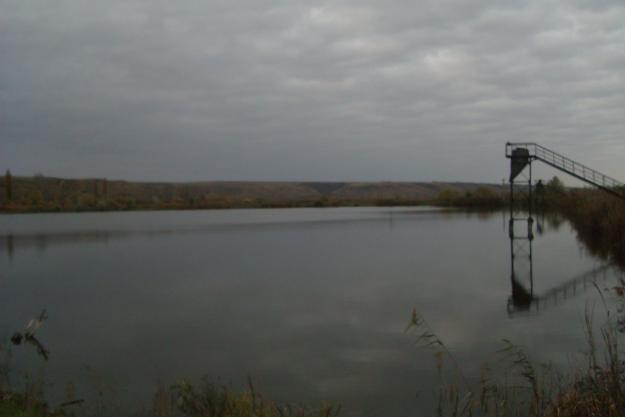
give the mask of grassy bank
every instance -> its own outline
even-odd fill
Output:
[[[0,389],[0,417],[70,417],[72,414],[67,414],[62,410],[51,410],[45,402],[41,398],[29,396],[28,395],[7,390]]]
[[[570,222],[577,232],[579,237],[586,245],[592,253],[605,259],[610,259],[625,269],[625,201],[599,190],[579,190],[569,192],[560,199],[557,208]]]

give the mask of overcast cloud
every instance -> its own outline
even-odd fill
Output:
[[[506,141],[537,141],[625,181],[625,4],[622,0],[520,1],[498,0],[362,1],[233,0],[209,1],[134,1],[0,0],[0,168],[9,167],[16,173],[157,180],[450,180],[499,181],[508,174],[503,146]]]

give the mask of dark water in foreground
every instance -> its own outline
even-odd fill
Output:
[[[548,299],[528,312],[511,312],[510,247],[504,214],[472,214],[425,208],[347,208],[16,215],[0,215],[0,340],[5,341],[45,307],[50,317],[37,335],[52,353],[47,364],[29,347],[13,348],[10,363],[11,379],[22,382],[24,371],[44,379],[53,404],[63,397],[67,382],[76,385],[76,396],[92,402],[100,391],[109,410],[127,412],[151,406],[151,396],[159,382],[167,385],[182,378],[196,379],[203,376],[236,388],[243,386],[250,375],[259,390],[276,400],[309,403],[325,400],[342,403],[345,416],[416,415],[429,410],[437,379],[433,352],[414,347],[414,335],[404,333],[414,307],[423,315],[456,356],[466,375],[476,377],[483,362],[492,360],[504,337],[527,347],[533,360],[566,365],[584,348],[583,325],[584,306],[597,300],[596,291],[573,279],[605,263],[588,255],[568,224],[546,224],[533,243],[534,295],[549,294]],[[617,272],[608,269],[598,279],[609,284]]]

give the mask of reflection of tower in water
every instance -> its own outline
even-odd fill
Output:
[[[534,237],[533,232],[533,219],[530,217],[525,220],[526,224],[526,231],[520,232],[515,230],[515,224],[519,224],[520,219],[510,218],[508,227],[509,231],[511,258],[511,279],[512,295],[508,302],[508,312],[523,310],[528,310],[531,306],[534,300],[533,289],[533,258],[532,245]]]
[[[534,238],[534,224],[539,236],[544,233],[545,214],[543,210],[536,219],[534,216],[535,202],[539,208],[544,207],[544,187],[541,180],[534,186],[532,180],[532,161],[537,159],[536,154],[531,154],[524,143],[517,147],[508,143],[506,155],[511,161],[509,182],[510,208],[508,226],[511,256],[511,295],[508,300],[507,309],[509,314],[532,310],[539,311],[547,307],[556,305],[569,298],[596,286],[598,280],[604,280],[614,276],[613,272],[618,272],[615,266],[609,262],[569,279],[565,282],[539,295],[534,294],[533,242]],[[558,228],[559,222],[556,215],[552,220],[552,227]]]
[[[586,291],[596,289],[598,284],[603,288],[606,280],[624,274],[614,264],[607,262],[575,276],[569,278],[564,282],[536,295],[534,289],[533,242],[535,237],[533,231],[534,223],[540,235],[544,232],[544,214],[540,215],[535,221],[533,217],[509,218],[508,227],[510,243],[511,287],[511,295],[508,300],[507,309],[509,315],[531,311],[538,312],[550,307],[556,306],[569,299],[582,294]],[[559,226],[555,220],[553,228]]]

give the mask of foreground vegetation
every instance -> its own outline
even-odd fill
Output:
[[[58,410],[50,410],[47,404],[41,398],[22,393],[17,393],[4,389],[0,389],[0,417],[69,417],[70,415],[65,413],[62,409]]]
[[[160,386],[154,395],[151,410],[140,415],[154,417],[180,417],[184,416],[193,417],[337,417],[340,412],[340,406],[326,404],[316,407],[305,407],[297,405],[279,403],[271,400],[258,393],[250,381],[248,389],[241,392],[236,392],[205,380],[195,385],[185,381],[178,382],[168,389]],[[84,402],[80,401],[70,401],[53,408],[46,403],[41,392],[35,395],[28,392],[19,394],[6,388],[0,388],[0,417],[71,417],[75,415],[92,415],[101,416],[114,414],[106,413],[101,409],[94,411],[87,411],[79,407]]]
[[[190,417],[334,417],[339,415],[341,406],[324,405],[314,408],[309,408],[288,404],[281,404],[266,398],[257,392],[250,380],[247,391],[237,393],[204,380],[199,384],[195,386],[185,381],[180,382],[171,387],[170,391],[160,389],[154,397],[153,412],[154,417],[171,417],[183,414]]]

